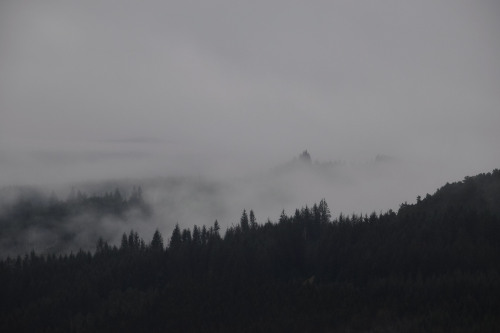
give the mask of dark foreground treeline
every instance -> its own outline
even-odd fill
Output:
[[[174,229],[166,247],[158,231],[148,245],[133,231],[124,236],[118,248],[99,240],[95,253],[82,252],[61,256],[40,256],[34,253],[0,262],[0,332],[7,332],[169,332],[202,332],[206,331],[251,332],[500,332],[500,326],[500,185],[500,170],[490,173],[466,178],[463,182],[448,184],[431,196],[419,197],[415,205],[403,204],[399,211],[369,216],[340,216],[333,221],[325,200],[310,208],[302,208],[290,216],[283,214],[276,223],[257,224],[252,212],[242,214],[240,223],[221,236],[218,225],[187,230]]]

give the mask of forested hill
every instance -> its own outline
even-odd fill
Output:
[[[133,187],[129,195],[125,195],[117,189],[113,191],[90,195],[84,192],[73,190],[66,200],[61,200],[54,194],[48,195],[34,188],[5,188],[0,191],[0,258],[4,259],[8,255],[15,255],[33,250],[40,251],[45,254],[70,252],[82,248],[87,250],[93,247],[99,236],[108,239],[113,232],[112,226],[125,226],[126,221],[133,218],[144,221],[150,216],[152,208],[143,197],[141,187]]]
[[[158,231],[148,244],[135,232],[124,234],[119,248],[99,240],[95,253],[85,252],[57,256],[32,254],[0,261],[0,331],[78,332],[135,332],[139,331],[216,332],[500,332],[500,217],[495,203],[499,196],[500,171],[496,170],[491,173],[468,177],[464,181],[447,185],[413,204],[403,204],[399,211],[367,216],[341,215],[333,220],[327,203],[323,199],[319,204],[298,209],[291,216],[283,212],[278,221],[256,222],[253,212],[243,212],[238,223],[221,235],[218,224],[182,230],[177,226],[166,243]]]
[[[399,213],[418,212],[428,214],[443,214],[451,210],[465,210],[491,214],[496,216],[500,216],[500,170],[496,169],[489,173],[485,173],[472,177],[465,177],[463,181],[447,184],[439,189],[432,196],[428,194],[425,198],[417,197],[417,204],[413,205],[403,204]]]

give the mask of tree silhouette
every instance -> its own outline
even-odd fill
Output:
[[[179,249],[182,243],[182,239],[180,227],[177,223],[172,233],[170,240],[169,248],[173,250],[175,250]]]
[[[257,224],[254,212],[252,211],[254,210],[250,210],[249,215],[250,228],[253,230],[256,230],[257,228]]]
[[[240,225],[243,232],[247,232],[249,229],[249,219],[245,209],[243,212],[240,219]]]
[[[194,226],[192,231],[175,226],[166,250],[160,232],[156,230],[148,247],[134,230],[123,234],[120,247],[110,246],[102,237],[97,240],[95,253],[81,251],[58,255],[40,255],[34,251],[16,258],[0,258],[0,332],[40,331],[45,332],[163,331],[208,332],[264,331],[375,332],[496,332],[500,331],[500,213],[497,202],[500,197],[500,171],[494,171],[449,184],[413,204],[404,203],[398,211],[366,215],[341,215],[332,220],[326,201],[296,210],[291,217],[282,212],[278,220],[258,225],[252,210],[246,220],[250,232],[243,233],[245,222],[229,228],[221,237],[219,222],[209,228]],[[17,216],[37,216],[35,202],[17,205]],[[97,205],[114,205],[102,196],[91,203]],[[7,223],[5,215],[0,215],[0,225]]]
[[[153,251],[162,252],[164,249],[163,238],[161,234],[157,228],[153,235],[153,237],[151,242],[150,247]]]

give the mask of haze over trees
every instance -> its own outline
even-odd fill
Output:
[[[128,196],[123,195],[121,191],[117,189],[113,191],[90,195],[86,193],[73,189],[65,200],[59,198],[53,193],[48,196],[34,189],[6,189],[1,193],[4,198],[0,202],[0,248],[2,257],[9,254],[17,254],[36,249],[44,253],[60,253],[78,249],[78,247],[88,248],[88,241],[95,243],[98,237],[108,237],[109,230],[105,227],[106,223],[122,224],[126,226],[126,221],[131,218],[147,220],[152,212],[152,207],[143,199],[142,187],[133,187]]]
[[[376,205],[378,196],[374,196],[370,193],[376,187],[372,180],[376,178],[388,188],[388,177],[380,174],[392,174],[391,170],[397,168],[397,164],[377,157],[369,159],[357,166],[341,161],[321,161],[313,158],[306,149],[300,155],[269,170],[239,178],[210,179],[202,176],[176,176],[135,179],[120,179],[97,182],[81,182],[63,186],[55,193],[48,187],[27,187],[15,186],[0,188],[0,221],[5,227],[0,232],[0,253],[3,257],[26,253],[33,249],[39,253],[63,253],[80,249],[91,250],[99,237],[114,245],[119,245],[122,232],[134,229],[143,234],[152,234],[157,227],[162,233],[170,234],[176,222],[183,228],[193,228],[194,224],[212,223],[216,218],[223,228],[230,227],[239,216],[242,207],[251,207],[257,210],[260,217],[266,219],[280,214],[282,209],[293,211],[299,205],[315,203],[311,198],[333,197],[336,211],[370,212],[377,207],[396,208],[400,199],[390,206]],[[371,187],[363,185],[369,180]]]
[[[500,1],[485,0],[397,1],[162,1],[70,1],[0,0],[0,332],[212,331],[389,332],[500,332],[499,275],[499,192],[500,92]]]
[[[398,211],[367,215],[339,215],[335,219],[325,200],[296,210],[289,215],[284,210],[277,221],[257,221],[254,212],[243,210],[239,222],[222,233],[217,220],[211,225],[183,229],[177,225],[166,242],[159,231],[155,231],[150,242],[145,242],[136,231],[124,233],[120,245],[111,245],[100,239],[94,252],[83,251],[61,255],[40,255],[34,252],[15,258],[4,258],[0,263],[0,329],[4,331],[218,331],[317,331],[364,332],[368,331],[455,332],[494,332],[500,329],[500,232],[500,169],[490,173],[467,177],[463,181],[445,185],[433,194],[418,198],[415,204],[402,203]]]

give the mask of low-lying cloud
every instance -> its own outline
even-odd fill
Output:
[[[225,225],[236,222],[242,209],[254,209],[259,220],[274,219],[283,208],[288,211],[325,198],[335,212],[366,212],[396,209],[400,203],[434,190],[445,183],[499,167],[500,81],[499,7],[497,2],[459,0],[404,2],[385,0],[375,3],[271,0],[242,3],[220,0],[203,3],[179,1],[65,1],[5,0],[0,3],[0,168],[0,186],[40,186],[62,193],[74,184],[126,179],[145,188],[158,212],[152,223],[168,233],[174,223],[185,225],[212,223],[215,218]],[[327,172],[295,170],[278,174],[271,170],[291,159],[304,149],[309,149],[315,161],[344,161]],[[394,157],[392,163],[372,163],[378,153]],[[171,184],[172,179],[182,179],[182,185]]]

